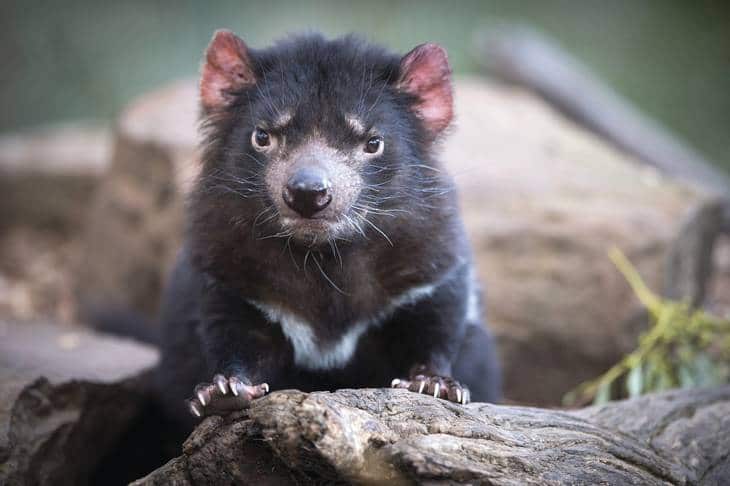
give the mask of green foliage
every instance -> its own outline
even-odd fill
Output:
[[[593,400],[595,405],[626,396],[633,397],[646,393],[679,387],[684,388],[717,385],[730,382],[730,320],[715,317],[700,309],[694,309],[686,303],[661,298],[647,287],[634,267],[620,251],[614,248],[609,255],[616,266],[622,273],[649,314],[650,328],[639,337],[638,347],[598,378],[584,383],[566,395],[563,400],[565,405],[583,404]]]

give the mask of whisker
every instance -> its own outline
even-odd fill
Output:
[[[273,234],[257,238],[259,239],[257,240],[262,240],[274,238],[288,238],[292,236],[293,236],[293,232],[284,230],[278,233]]]
[[[361,219],[364,222],[368,224],[386,239],[386,241],[391,245],[389,246],[394,246],[391,240],[387,235],[386,233],[382,231],[379,227],[365,217],[361,215],[358,213],[356,213]]]
[[[306,267],[309,256],[311,254],[311,250],[307,250],[307,251],[305,254],[303,261],[303,269],[306,273]]]
[[[316,256],[312,256],[314,257],[312,258],[316,265],[322,275],[326,280],[332,287],[343,295],[349,295],[351,294],[345,292],[336,285],[324,271],[320,264],[317,260]]]
[[[343,215],[346,220],[350,225],[351,227],[360,233],[363,237],[367,239],[367,237],[363,229],[356,220],[354,220],[347,215]]]
[[[343,268],[343,264],[341,256],[337,247],[336,240],[331,238],[328,238],[328,240],[330,247],[332,251],[333,257],[337,259],[339,263],[341,269]]]
[[[292,262],[297,270],[298,271],[299,271],[299,267],[295,259],[291,248],[291,244],[290,244],[293,237],[293,232],[287,239],[285,245],[285,249],[287,249]]]

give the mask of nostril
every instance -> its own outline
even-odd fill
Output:
[[[293,191],[287,186],[288,187],[285,187],[282,193],[282,196],[286,204],[290,206],[290,208],[294,201]]]
[[[311,170],[305,169],[296,173],[288,182],[282,193],[282,197],[287,206],[306,218],[310,218],[328,206],[332,202],[332,197],[329,180],[322,174]]]
[[[315,202],[316,206],[321,210],[328,206],[332,200],[332,196],[328,188],[324,188],[316,191]]]

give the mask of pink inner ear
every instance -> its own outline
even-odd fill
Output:
[[[435,135],[444,130],[449,124],[453,117],[453,100],[451,84],[451,71],[445,50],[436,44],[424,44],[415,48],[401,60],[401,76],[398,84],[401,89],[419,98],[414,108],[428,130]]]
[[[220,30],[215,33],[206,51],[206,61],[203,66],[200,84],[201,101],[205,109],[210,110],[219,109],[229,105],[232,101],[231,93],[244,87],[255,83],[255,77],[250,65],[247,47],[243,41],[230,31]]]

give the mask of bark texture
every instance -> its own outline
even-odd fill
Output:
[[[496,485],[597,484],[640,484],[644,485],[693,484],[728,484],[730,472],[730,387],[715,389],[677,391],[570,412],[554,410],[473,403],[466,407],[401,390],[378,389],[344,390],[333,393],[278,392],[254,402],[247,414],[207,418],[186,441],[182,455],[134,484],[138,486],[156,484],[237,484],[327,483],[348,482],[372,484],[492,484]]]
[[[30,323],[0,322],[0,485],[66,485],[85,484],[101,459],[125,431],[144,403],[145,397],[142,384],[146,373],[150,371],[157,361],[157,353],[153,349],[128,341],[104,337],[76,327]]]

